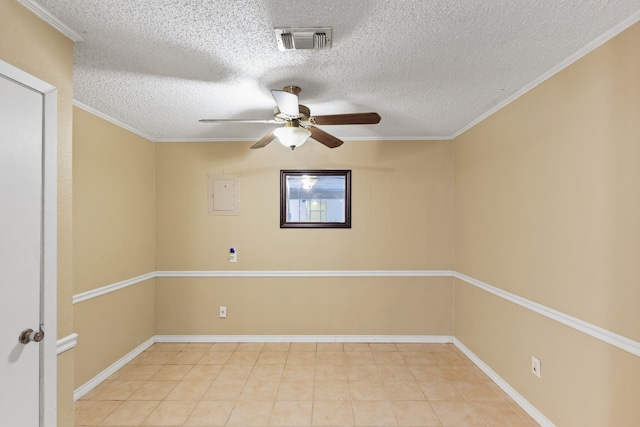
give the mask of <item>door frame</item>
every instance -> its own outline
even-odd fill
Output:
[[[45,338],[40,344],[40,427],[55,427],[57,420],[57,270],[57,88],[4,61],[0,60],[0,74],[24,86],[39,92],[43,95],[43,167],[42,233],[41,300],[41,320],[44,324]]]

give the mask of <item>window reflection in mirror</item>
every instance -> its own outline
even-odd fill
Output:
[[[347,170],[282,170],[281,175],[281,228],[350,228],[351,224],[350,211],[350,191],[351,171]]]

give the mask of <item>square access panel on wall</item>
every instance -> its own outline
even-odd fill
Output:
[[[240,195],[239,176],[229,175],[214,175],[208,174],[208,211],[209,215],[240,215]]]

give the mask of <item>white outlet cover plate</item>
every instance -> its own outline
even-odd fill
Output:
[[[531,369],[533,374],[540,378],[541,376],[541,364],[540,360],[533,356],[532,355],[531,362]]]

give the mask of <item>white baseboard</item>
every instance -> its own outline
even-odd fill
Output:
[[[74,401],[81,398],[156,342],[165,343],[188,343],[239,342],[325,342],[348,343],[452,343],[461,351],[488,376],[527,413],[543,427],[555,427],[553,423],[541,413],[459,340],[453,336],[445,335],[299,335],[156,335],[146,341],[89,381],[74,391]]]
[[[549,420],[503,379],[485,363],[478,357],[459,340],[454,337],[453,340],[453,344],[461,351],[493,381],[512,399],[537,422],[543,427],[555,427],[553,423]]]
[[[353,343],[357,342],[376,343],[453,343],[453,337],[446,335],[392,335],[388,336],[368,335],[359,336],[353,335],[324,335],[320,336],[308,335],[302,336],[284,335],[181,335],[157,335],[149,339],[74,391],[74,400],[77,401],[156,342],[173,343],[184,343],[191,342],[198,343],[221,342],[332,342]]]
[[[175,343],[184,343],[193,342],[202,343],[225,342],[322,342],[351,343],[453,343],[453,337],[446,335],[391,335],[387,336],[373,335],[158,335],[154,338],[156,342]]]
[[[100,373],[89,381],[74,391],[74,401],[78,400],[96,387],[109,377],[147,349],[155,343],[155,337],[151,337],[143,343]]]

